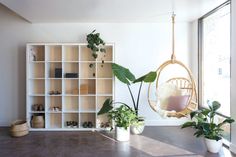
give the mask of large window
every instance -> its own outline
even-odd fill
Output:
[[[228,1],[223,4],[199,19],[199,100],[201,107],[207,107],[207,100],[213,101],[214,100],[221,102],[221,107],[218,113],[223,116],[223,117],[219,116],[220,121],[225,116],[230,116],[230,1]],[[225,127],[226,132],[230,132],[230,127]],[[229,135],[226,133],[226,138],[229,139]]]

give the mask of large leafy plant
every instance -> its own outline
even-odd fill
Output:
[[[222,133],[223,131],[222,126],[227,123],[233,123],[234,121],[233,119],[229,117],[224,120],[223,122],[219,123],[220,124],[215,123],[215,120],[216,112],[220,107],[221,106],[219,102],[215,101],[212,102],[212,104],[209,100],[208,103],[209,108],[204,108],[190,113],[191,119],[194,121],[187,122],[182,125],[182,128],[193,127],[197,131],[193,134],[197,137],[203,136],[206,138],[218,141],[218,140],[222,139]]]
[[[126,129],[127,131],[127,129],[136,119],[136,115],[134,111],[129,107],[126,105],[121,105],[120,107],[116,108],[114,108],[108,112],[108,117],[110,121],[113,120],[114,120],[115,123],[117,127],[122,127]]]
[[[139,100],[141,92],[143,82],[147,83],[152,82],[156,79],[156,72],[154,71],[152,71],[136,79],[133,73],[130,72],[130,70],[120,65],[113,63],[112,64],[112,69],[113,73],[117,79],[126,85],[127,85],[128,90],[132,101],[134,110],[137,117],[138,117],[139,104]],[[112,100],[108,99],[104,102],[103,106],[98,114],[103,114],[108,112],[113,108],[112,104],[117,103],[122,103],[120,102],[113,102]],[[134,95],[131,89],[131,85],[138,83],[139,83],[139,88],[137,96],[137,98],[135,101]],[[124,104],[123,102],[122,104]]]

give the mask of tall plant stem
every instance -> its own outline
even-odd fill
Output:
[[[139,102],[140,95],[143,82],[141,82],[140,85],[137,99],[135,110],[137,116],[138,116],[138,112]]]
[[[113,104],[122,104],[126,106],[130,109],[132,108],[126,104],[122,102],[113,102]]]
[[[129,90],[129,92],[131,96],[133,102],[134,110],[136,107],[134,97],[130,88],[128,84],[127,86]]]

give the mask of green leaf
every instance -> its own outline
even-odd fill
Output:
[[[196,111],[192,111],[190,114],[191,119],[196,116],[199,112],[198,110]]]
[[[118,79],[122,82],[126,84],[130,85],[130,80],[131,82],[135,80],[135,76],[130,72],[130,70],[117,64],[113,63],[112,64],[112,69],[113,73],[117,78]]]
[[[215,101],[212,102],[212,107],[213,111],[215,111],[219,109],[221,105],[219,102]]]
[[[98,115],[104,114],[107,113],[113,109],[112,103],[114,102],[112,100],[108,98],[109,99],[104,100],[106,101],[104,102],[102,107],[98,113]]]
[[[213,110],[211,101],[209,100],[207,100],[207,103],[210,110]]]
[[[203,109],[202,109],[201,113],[206,116],[210,113],[208,112],[210,112],[212,111],[206,108],[205,108]]]
[[[142,81],[147,82],[153,82],[156,78],[156,74],[157,76],[156,72],[152,71],[153,72],[148,72],[150,73],[143,75],[145,76],[142,76],[139,78],[133,81],[133,83],[142,82]]]
[[[214,128],[209,126],[211,125],[208,123],[202,123],[202,127],[204,132],[209,133],[211,128]]]
[[[199,130],[195,132],[194,135],[194,136],[199,137],[204,134],[203,133],[201,130]]]
[[[233,123],[235,120],[231,118],[228,118],[226,119],[221,123],[217,125],[220,127],[225,124],[228,123]]]
[[[196,122],[187,122],[183,124],[181,128],[192,127],[196,126]]]

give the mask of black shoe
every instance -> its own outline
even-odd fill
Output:
[[[88,126],[88,123],[86,122],[84,122],[82,126],[85,128],[89,127]]]
[[[93,125],[91,121],[89,121],[87,125],[88,128],[92,128],[93,126]]]

